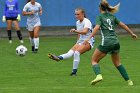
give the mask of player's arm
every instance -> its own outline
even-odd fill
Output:
[[[42,15],[43,11],[42,7],[39,3],[40,11],[39,10],[40,15]]]
[[[96,33],[100,30],[100,25],[96,25],[93,30],[91,35],[85,40],[83,44],[85,44],[86,45],[89,40],[93,37],[94,37]]]
[[[5,2],[5,6],[2,19],[2,22],[6,22],[6,15],[7,7]]]
[[[96,24],[94,28],[93,29],[92,33],[87,39],[85,42],[90,40],[91,38],[95,36],[95,35],[100,29],[101,23],[100,16],[97,16],[96,19]]]
[[[133,32],[129,27],[122,22],[120,22],[119,25],[120,26],[128,32],[128,33],[133,37],[131,38],[138,39],[138,36],[135,34]]]
[[[96,33],[100,30],[100,25],[96,25],[93,30],[91,35],[87,38],[87,42],[88,41],[93,37],[94,37]]]
[[[17,1],[16,4],[16,9],[18,13],[19,14],[20,14],[19,5]]]
[[[17,20],[20,21],[21,19],[19,7],[18,2],[16,2],[16,9],[18,12]]]
[[[34,14],[34,11],[29,12],[23,11],[22,14],[23,16],[32,15]]]
[[[34,13],[34,11],[28,12],[27,13],[28,7],[26,4],[23,9],[22,15],[25,16],[29,15],[33,15]]]
[[[80,37],[80,34],[77,35],[77,41]]]
[[[7,8],[6,2],[5,4],[5,8],[4,9],[3,16],[7,15],[6,14]]]
[[[79,34],[83,34],[84,35],[88,33],[90,28],[91,30],[92,28],[91,29],[92,25],[90,21],[86,20],[84,24],[84,26],[82,30],[71,29],[71,33],[72,32]]]
[[[87,34],[89,30],[89,28],[84,28],[83,30],[79,31],[75,29],[71,29],[70,32],[74,32],[78,34]]]
[[[43,11],[42,7],[40,10],[40,15],[42,15]]]

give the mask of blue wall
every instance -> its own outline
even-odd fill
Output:
[[[38,2],[42,4],[43,10],[44,11],[42,17],[41,15],[42,25],[45,26],[71,26],[75,25],[75,22],[76,20],[74,16],[74,9],[77,7],[82,7],[86,10],[87,14],[87,17],[91,20],[94,25],[95,23],[95,18],[99,13],[98,9],[99,1],[101,0],[35,0]],[[114,5],[118,3],[118,1],[121,1],[121,5],[120,10],[116,15],[119,19],[127,24],[140,24],[140,6],[140,0],[133,0],[133,2],[131,2],[127,0],[108,0],[111,5]],[[1,1],[0,6],[0,17],[2,17],[4,6],[4,4],[5,0],[0,0]],[[26,3],[25,0],[18,0],[20,4],[20,7],[21,13],[23,8]],[[22,21],[20,23],[21,26],[25,27],[26,25],[26,17],[22,17]],[[4,27],[7,25],[4,23],[0,22],[0,27]]]

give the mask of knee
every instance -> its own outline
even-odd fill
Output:
[[[120,66],[122,64],[119,62],[115,62],[114,65],[116,67]]]
[[[7,30],[11,30],[12,28],[13,27],[7,26]]]
[[[34,38],[38,38],[40,36],[36,33],[34,33]]]
[[[71,55],[69,56],[73,56],[75,52],[73,50],[69,50],[66,54]]]
[[[80,59],[80,53],[77,51],[75,51],[74,54],[74,61],[79,61]]]
[[[79,51],[75,51],[74,54],[74,56],[79,56],[80,54],[80,52]]]
[[[38,34],[34,34],[34,38],[38,38],[39,37]]]
[[[34,38],[38,38],[39,37],[35,35]]]
[[[92,65],[94,65],[98,63],[98,62],[94,60],[91,61]]]
[[[21,29],[19,27],[15,27],[16,32],[17,31]]]

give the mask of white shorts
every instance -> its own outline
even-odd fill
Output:
[[[94,41],[90,41],[92,40],[88,41],[92,49],[94,46]],[[84,42],[84,40],[79,40],[78,39],[77,44],[82,45]]]
[[[28,31],[33,31],[35,27],[40,26],[41,26],[41,22],[39,21],[34,24],[32,22],[31,24],[27,23],[27,27]]]

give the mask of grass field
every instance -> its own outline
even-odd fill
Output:
[[[120,39],[121,47],[121,54],[120,52],[122,62],[126,68],[131,78],[134,82],[134,86],[128,86],[126,82],[121,77],[119,73],[115,68],[112,63],[109,57],[109,55],[100,62],[102,74],[103,74],[104,79],[105,80],[100,83],[99,82],[96,86],[92,86],[89,84],[91,80],[95,78],[95,76],[92,70],[90,60],[94,49],[88,52],[81,56],[81,62],[79,66],[78,76],[74,77],[68,76],[71,72],[72,68],[72,58],[67,60],[64,60],[59,63],[55,63],[57,62],[48,59],[47,54],[49,53],[53,53],[58,55],[67,51],[73,46],[76,41],[76,38],[72,37],[52,37],[46,38],[44,37],[40,39],[40,49],[38,53],[34,55],[31,51],[29,41],[28,39],[25,39],[25,43],[24,45],[28,48],[28,52],[26,56],[22,57],[16,56],[15,51],[15,50],[19,43],[17,39],[14,39],[12,44],[8,44],[8,43],[7,39],[1,39],[0,42],[0,93],[139,93],[140,91],[140,51],[140,40],[136,41],[127,36],[120,36],[119,39]],[[96,48],[100,40],[97,36],[95,46]]]

